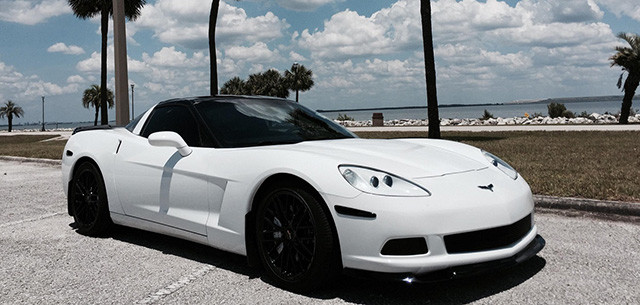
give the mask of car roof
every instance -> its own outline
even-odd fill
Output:
[[[239,100],[253,100],[257,101],[260,100],[283,101],[291,102],[290,100],[282,98],[266,96],[256,96],[234,95],[218,95],[214,96],[202,96],[198,97],[176,98],[163,101],[157,104],[159,106],[167,104],[196,104],[202,102],[233,102]]]

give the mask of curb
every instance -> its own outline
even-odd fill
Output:
[[[635,203],[615,201],[609,201],[589,199],[568,197],[559,197],[543,195],[535,195],[533,196],[536,208],[542,208],[560,210],[568,210],[581,211],[614,215],[627,216],[633,216],[640,217],[640,203]]]
[[[544,195],[533,195],[534,202],[536,208],[559,210],[567,210],[580,211],[613,215],[640,217],[640,203],[635,203],[616,201],[612,201],[589,199],[569,197],[560,197]],[[9,161],[35,163],[59,166],[61,165],[61,160],[5,156],[0,156],[0,160]]]
[[[0,156],[0,160],[7,161],[11,161],[23,163],[25,162],[32,163],[44,164],[51,165],[55,165],[60,166],[62,161],[60,160],[49,159],[39,158],[16,157],[13,156]]]

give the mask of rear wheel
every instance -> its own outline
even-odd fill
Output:
[[[72,196],[71,201],[71,206],[78,233],[90,236],[98,236],[105,233],[112,223],[109,214],[107,197],[104,182],[101,173],[95,165],[89,162],[85,162],[78,166],[74,173],[71,188],[70,196]]]
[[[290,186],[283,183],[273,187],[261,201],[258,207],[256,215],[256,238],[258,251],[262,264],[270,277],[280,286],[286,289],[294,291],[306,291],[316,288],[325,283],[336,274],[337,266],[333,232],[329,221],[319,201],[303,186],[296,184]]]

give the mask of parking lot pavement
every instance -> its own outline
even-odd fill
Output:
[[[305,295],[294,294],[274,287],[262,278],[259,270],[248,267],[243,257],[189,242],[129,228],[117,227],[107,238],[91,238],[76,234],[71,225],[74,220],[66,214],[65,199],[60,186],[60,168],[55,166],[0,161],[0,258],[0,304],[105,304],[138,303],[177,304],[208,303],[271,304],[312,303],[420,304],[424,303],[533,304],[545,303],[570,304],[594,303],[631,304],[640,299],[640,226],[635,223],[608,221],[595,218],[569,217],[546,213],[535,216],[540,232],[547,241],[547,245],[538,256],[518,267],[474,278],[431,284],[404,284],[340,277],[333,286],[321,292]]]

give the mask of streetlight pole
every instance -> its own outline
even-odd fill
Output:
[[[44,106],[45,98],[46,97],[42,96],[42,126],[41,131],[45,131],[45,117],[44,110],[45,112]]]
[[[132,122],[135,118],[134,103],[134,84],[131,84],[131,117]]]

